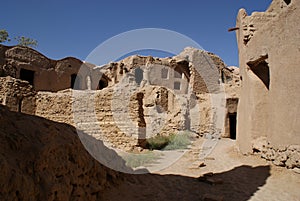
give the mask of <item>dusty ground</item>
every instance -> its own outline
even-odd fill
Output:
[[[269,201],[273,200],[280,201],[295,201],[300,200],[300,175],[292,170],[274,166],[264,160],[254,156],[244,156],[239,154],[236,150],[234,141],[227,139],[222,139],[217,145],[212,152],[204,161],[205,167],[199,167],[196,165],[202,162],[199,159],[200,147],[204,140],[198,139],[193,144],[190,150],[185,153],[180,159],[168,167],[155,173],[139,175],[126,175],[126,180],[119,185],[111,188],[106,191],[103,196],[104,200],[113,200],[117,201],[122,200],[128,200],[132,201],[137,200],[186,200],[190,201],[199,200],[228,200],[232,201],[251,200],[264,200]],[[198,178],[209,172],[213,172],[213,175],[202,177],[201,182]]]

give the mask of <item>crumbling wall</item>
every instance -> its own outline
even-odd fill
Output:
[[[240,72],[242,79],[240,98],[238,109],[238,133],[237,138],[240,150],[244,153],[252,153],[252,141],[261,137],[265,137],[271,147],[275,150],[281,147],[300,144],[300,137],[297,132],[300,130],[299,117],[299,102],[298,83],[300,72],[299,66],[300,60],[298,55],[300,44],[300,35],[298,27],[300,16],[300,2],[293,0],[288,5],[282,0],[274,0],[269,9],[263,13],[255,13],[248,17],[245,10],[241,9],[237,17],[237,26],[239,29],[237,32],[237,37],[239,52]],[[252,37],[248,39],[247,43],[244,42],[247,35],[242,28],[246,25],[250,26],[252,22],[256,30]],[[265,76],[269,76],[269,82],[266,82]]]
[[[265,137],[259,137],[261,138],[257,138],[251,142],[252,144],[253,153],[259,155],[263,158],[271,162],[276,165],[285,167],[290,168],[300,168],[300,146],[299,144],[295,145],[285,145],[275,146],[269,142],[269,140]]]
[[[188,63],[185,59],[179,58],[154,58],[150,56],[141,56],[135,55],[124,59],[118,62],[111,63],[103,66],[102,69],[103,72],[108,81],[108,85],[111,86],[118,83],[125,78],[127,73],[132,73],[132,79],[136,82],[138,86],[152,85],[165,87],[169,89],[174,90],[178,93],[184,94],[188,93],[188,88],[190,76],[190,71]]]
[[[33,86],[36,91],[53,91],[53,92],[69,88],[71,88],[71,82],[72,84],[71,75],[78,75],[78,89],[87,89],[87,77],[91,72],[94,65],[85,63],[75,58],[69,57],[59,60],[52,60],[46,57],[40,53],[28,47],[16,46],[11,47],[0,45],[0,76],[10,76],[15,78],[22,79],[22,70],[26,70],[31,72],[33,74],[31,80],[28,80]]]
[[[124,175],[101,164],[88,153],[80,140],[84,138],[89,141],[91,147],[95,147],[99,150],[93,150],[101,159],[108,158],[114,162],[115,166],[125,172],[132,172],[131,169],[125,166],[125,161],[121,158],[113,151],[104,146],[101,141],[97,141],[83,134],[79,138],[74,127],[64,124],[51,121],[46,119],[20,113],[12,112],[0,105],[0,163],[1,172],[0,187],[1,189],[0,200],[7,200],[102,200],[102,194],[106,188],[112,187],[120,182]]]
[[[154,86],[148,86],[141,89],[138,93],[143,93],[143,113],[146,125],[146,137],[149,138],[154,136],[158,134],[163,135],[168,135],[176,133],[181,130],[187,130],[186,121],[189,121],[188,117],[186,117],[186,113],[188,109],[187,101],[186,97],[180,95],[176,95],[173,91],[168,89],[164,87]]]
[[[168,135],[184,130],[190,130],[200,135],[217,133],[215,126],[215,110],[212,106],[210,93],[216,95],[222,91],[220,79],[221,74],[227,78],[223,84],[228,84],[228,89],[235,85],[233,69],[226,68],[224,62],[216,55],[192,48],[188,48],[180,55],[170,58],[157,58],[141,56],[131,56],[119,62],[113,62],[101,67],[86,63],[74,58],[67,58],[57,61],[49,59],[32,49],[24,47],[12,47],[0,46],[2,69],[7,73],[11,73],[18,78],[22,69],[31,70],[34,74],[34,79],[24,83],[38,91],[29,102],[26,97],[22,99],[23,111],[55,121],[70,124],[99,140],[103,140],[107,145],[121,149],[130,150],[137,145],[139,139],[149,138],[157,134]],[[1,89],[15,89],[15,86],[1,85]],[[11,107],[19,108],[18,101],[11,101]],[[73,90],[64,88],[70,88],[71,83],[79,89],[88,89],[86,90]],[[23,91],[15,90],[15,94],[10,96],[23,93]],[[8,70],[7,65],[16,70]],[[29,108],[30,104],[34,104],[34,108]],[[213,66],[214,72],[209,71]],[[207,76],[204,80],[203,75]]]
[[[67,90],[63,91],[54,93],[50,92],[38,92],[36,96],[36,108],[35,115],[43,117],[53,121],[64,123],[66,123],[75,126],[74,122],[72,106],[73,102],[72,94],[72,90]]]
[[[2,105],[6,105],[11,111],[23,112],[24,113],[31,114],[35,114],[35,95],[36,93],[30,84],[26,81],[19,80],[8,76],[6,77],[0,77],[0,102]]]

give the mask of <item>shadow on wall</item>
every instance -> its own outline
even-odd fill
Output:
[[[0,190],[0,200],[75,200],[79,199],[86,200],[134,200],[199,200],[213,196],[221,197],[225,200],[238,201],[248,200],[259,188],[265,184],[267,179],[270,175],[270,166],[251,167],[247,166],[240,166],[226,172],[218,173],[208,178],[205,182],[195,178],[177,175],[167,175],[145,174],[140,175],[120,173],[110,169],[102,165],[88,154],[81,143],[74,127],[66,124],[55,122],[39,117],[8,111],[4,106],[0,106]],[[79,132],[81,138],[84,137],[86,141],[90,141],[90,149],[104,152],[108,160],[115,160],[129,172],[133,170],[125,166],[125,162],[113,151],[104,146],[102,142]],[[208,180],[217,181],[213,186]]]
[[[119,172],[108,168],[96,161],[86,150],[83,146],[76,132],[75,128],[67,124],[54,122],[43,118],[10,111],[4,106],[0,106],[0,190],[0,200],[76,200],[80,199],[85,200],[102,200],[103,191],[110,186],[115,186],[123,178]],[[114,159],[120,167],[124,168],[128,173],[133,170],[125,166],[125,161],[121,158],[112,150],[104,146],[102,142],[84,134],[79,132],[80,138],[84,138],[87,141],[91,141],[90,146],[94,146],[97,148],[90,148],[94,151],[102,150],[108,159]]]
[[[177,175],[157,175],[153,174],[139,175],[127,175],[125,180],[119,185],[104,192],[104,200],[116,201],[123,200],[139,201],[158,200],[219,200],[242,201],[249,200],[259,188],[265,184],[267,179],[270,175],[270,166],[264,166],[252,167],[248,166],[240,166],[228,171],[215,174],[207,179],[209,181],[200,181],[199,179]],[[209,180],[217,182],[215,184],[211,184]]]

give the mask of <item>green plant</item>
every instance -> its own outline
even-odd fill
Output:
[[[166,147],[170,142],[170,136],[166,136],[158,135],[153,137],[152,137],[148,139],[147,138],[146,148],[152,150],[157,149],[155,150],[160,150]]]
[[[23,46],[30,47],[28,46],[33,47],[37,47],[38,43],[36,40],[26,37],[22,36],[20,37],[15,37],[15,41],[16,40],[18,41],[18,45],[21,46]]]
[[[10,41],[8,32],[7,31],[3,29],[4,30],[0,30],[0,43],[7,42],[5,41]]]
[[[173,134],[166,136],[158,135],[148,139],[147,140],[146,148],[147,148],[151,150],[157,149],[155,150],[167,150],[186,149],[191,143],[191,134],[188,132],[182,132],[184,133]]]
[[[187,146],[191,144],[191,135],[187,132],[185,132],[181,134],[174,134],[170,136],[170,141],[166,147],[165,146],[164,150],[171,150],[182,149],[186,149],[189,147]]]
[[[126,165],[129,167],[134,168],[147,165],[148,164],[155,162],[156,160],[160,158],[160,155],[156,153],[150,152],[150,151],[146,153],[136,154],[129,154],[124,156],[123,158],[126,162]]]
[[[37,40],[27,37],[23,36],[18,36],[13,38],[16,42],[17,40],[17,45],[21,46],[32,47],[37,47],[38,43]],[[4,29],[3,29],[1,30],[0,31],[0,43],[10,42],[12,40],[9,37],[9,36],[8,32]]]

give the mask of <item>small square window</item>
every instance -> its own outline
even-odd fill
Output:
[[[166,79],[168,78],[168,69],[164,68],[162,69],[161,70],[161,78]]]
[[[181,83],[179,82],[174,82],[174,89],[176,90],[180,90],[181,86]]]

